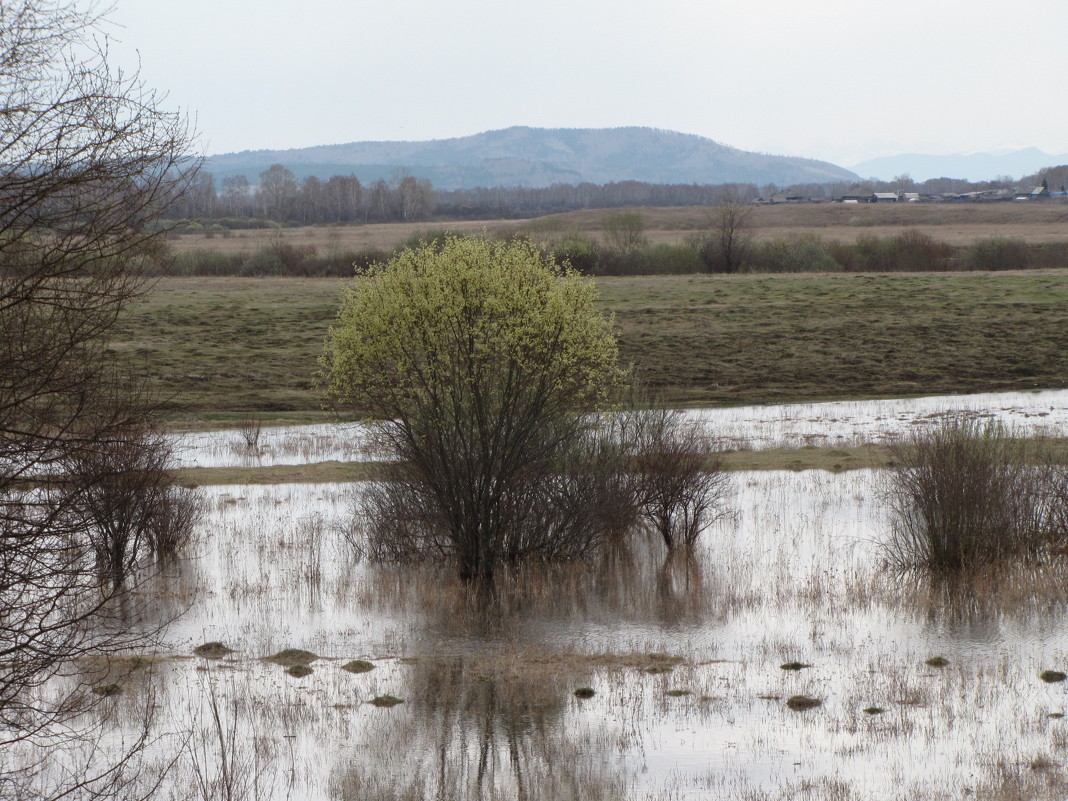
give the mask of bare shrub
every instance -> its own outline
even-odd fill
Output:
[[[1068,265],[1068,243],[1062,242],[1047,242],[1028,245],[1028,257],[1026,265],[1033,268],[1060,268]]]
[[[684,413],[676,410],[655,408],[629,414],[633,429],[632,462],[637,478],[636,494],[642,515],[662,537],[669,551],[677,547],[692,548],[704,528],[723,514],[727,479],[712,439],[701,424],[687,419]]]
[[[76,476],[78,489],[65,507],[75,519],[87,521],[85,532],[94,555],[99,579],[113,589],[119,589],[149,554],[160,559],[175,555],[185,542],[200,510],[195,496],[175,485],[169,471],[172,455],[168,441],[157,432],[143,426],[131,426],[118,430],[111,437],[72,453],[65,466],[69,475]]]
[[[257,417],[251,415],[244,418],[241,423],[239,428],[240,436],[245,448],[246,452],[253,454],[259,453],[260,445],[260,441],[262,434],[262,421]]]
[[[834,257],[832,248],[839,243],[825,241],[819,234],[807,233],[787,239],[779,237],[769,241],[755,243],[752,250],[750,268],[751,272],[792,272],[839,271],[844,268]]]
[[[691,549],[706,526],[724,514],[727,479],[713,441],[701,425],[688,420],[682,411],[655,408],[624,411],[587,419],[586,427],[550,458],[529,464],[509,487],[497,487],[498,527],[492,545],[503,563],[516,565],[529,561],[553,562],[587,558],[606,543],[619,542],[646,524],[660,536],[668,549]],[[346,537],[358,550],[376,561],[450,561],[464,558],[435,494],[423,477],[401,462],[391,466],[386,480],[366,485],[357,504],[360,526],[347,530]]]
[[[938,271],[952,269],[955,251],[952,246],[915,229],[908,229],[895,236],[882,238],[871,235],[859,236],[853,248],[855,258],[850,265],[852,269],[881,272],[898,271]]]
[[[1012,557],[1034,556],[1059,533],[1065,522],[1066,495],[1063,471],[1043,462],[1040,444],[1014,437],[1000,424],[957,415],[918,431],[892,445],[893,466],[885,496],[891,519],[891,533],[887,548],[890,561],[899,568],[926,567],[934,570],[955,571],[1001,562]]]
[[[602,228],[604,240],[607,247],[612,253],[624,259],[636,256],[642,252],[649,244],[644,232],[645,227],[642,215],[636,211],[621,211],[607,215],[602,222]]]
[[[618,536],[633,527],[639,511],[634,477],[626,471],[628,447],[620,441],[617,419],[609,417],[567,421],[566,427],[581,426],[564,437],[547,424],[541,433],[554,445],[541,458],[531,459],[506,481],[499,481],[485,492],[493,492],[492,532],[477,532],[479,542],[457,541],[449,507],[443,507],[436,489],[409,463],[392,464],[385,480],[364,486],[359,507],[366,534],[365,549],[371,559],[383,561],[454,560],[463,564],[470,548],[490,548],[500,562],[513,565],[532,560],[547,562],[572,560],[589,556],[605,538]]]
[[[929,235],[910,227],[893,238],[894,269],[904,271],[947,270],[953,267],[952,261],[955,254],[954,248],[947,243],[935,239]]]
[[[727,198],[708,213],[708,230],[697,244],[699,256],[706,270],[713,273],[732,273],[743,272],[748,268],[752,254],[754,241],[751,232],[751,223],[752,207],[740,200]]]

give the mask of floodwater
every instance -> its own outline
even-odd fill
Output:
[[[174,618],[153,664],[120,679],[124,692],[107,700],[114,737],[135,731],[141,709],[154,707],[152,756],[161,763],[178,753],[157,798],[218,797],[272,799],[819,799],[1062,798],[1068,796],[1068,702],[1064,683],[1045,683],[1042,671],[1068,669],[1068,567],[1055,557],[970,587],[948,587],[892,574],[884,566],[880,471],[732,473],[728,517],[707,528],[693,561],[672,562],[652,538],[641,538],[591,564],[532,571],[516,586],[501,587],[500,612],[484,616],[469,606],[447,570],[372,566],[355,558],[350,484],[200,487],[208,509],[185,560],[143,588],[158,616]],[[1068,392],[939,400],[807,405],[807,419],[790,419],[784,407],[700,413],[733,422],[748,441],[775,443],[794,436],[884,436],[946,408],[961,408],[1063,433]],[[318,656],[299,679],[264,657],[299,648]],[[218,641],[233,650],[214,660],[193,655],[197,645]],[[817,707],[796,710],[786,702],[797,695],[817,700]],[[344,669],[354,659],[371,664],[364,673]],[[386,696],[402,701],[391,706],[370,703]]]
[[[998,393],[901,399],[769,405],[697,410],[687,412],[693,419],[704,421],[726,447],[759,449],[779,447],[826,446],[845,446],[868,442],[879,443],[919,425],[929,424],[948,413],[966,413],[996,420],[1021,433],[1068,436],[1068,390],[1049,390],[1024,393]],[[262,428],[258,445],[250,449],[240,430],[235,429],[177,435],[172,438],[179,467],[237,467],[380,459],[369,441],[367,427],[356,423],[335,425],[315,425]]]

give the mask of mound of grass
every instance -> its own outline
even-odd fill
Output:
[[[281,651],[269,657],[264,660],[286,667],[305,666],[320,658],[316,654],[302,649],[289,648]]]
[[[1066,680],[1066,673],[1064,672],[1053,670],[1045,670],[1040,675],[1041,680],[1048,683],[1062,682]]]
[[[803,663],[796,661],[791,661],[780,665],[780,668],[785,671],[799,671],[805,668],[811,667],[811,664]]]
[[[804,695],[795,695],[787,699],[786,706],[795,711],[802,711],[818,707],[822,705],[822,700],[812,697]]]
[[[353,660],[342,666],[342,669],[348,672],[356,674],[368,672],[375,669],[375,665],[369,661],[361,660]]]
[[[941,656],[935,656],[924,661],[926,665],[939,668],[947,666],[949,664],[949,660]]]
[[[297,678],[301,678],[310,675],[314,672],[312,668],[303,664],[295,664],[285,670],[288,675]]]
[[[233,652],[233,649],[231,649],[221,642],[217,641],[211,641],[196,647],[193,652],[197,656],[207,659],[220,659]]]
[[[584,699],[592,698],[595,694],[595,692],[592,688],[588,687],[578,687],[574,692],[574,694],[577,698]]]
[[[650,653],[645,655],[647,662],[643,667],[644,672],[653,675],[669,673],[673,671],[674,667],[684,661],[679,657],[663,653]]]
[[[390,708],[399,704],[404,703],[404,700],[388,694],[387,695],[377,696],[368,703],[377,707],[381,707]]]

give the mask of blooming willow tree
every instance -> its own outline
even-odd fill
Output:
[[[370,413],[397,466],[389,480],[371,491],[371,548],[383,556],[404,557],[435,555],[455,559],[463,580],[490,584],[496,564],[531,559],[565,559],[583,555],[597,543],[597,528],[588,518],[597,504],[575,504],[574,491],[596,484],[574,472],[577,449],[589,448],[597,417],[589,414],[605,407],[623,377],[611,324],[594,306],[595,286],[527,243],[450,237],[407,250],[359,277],[345,296],[323,360],[325,382],[333,399]]]

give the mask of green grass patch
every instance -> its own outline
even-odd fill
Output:
[[[615,317],[623,360],[672,404],[731,404],[1068,387],[1068,269],[967,273],[823,274],[715,276],[642,276],[598,279],[601,309]],[[347,281],[336,278],[163,278],[151,293],[130,306],[119,326],[112,352],[147,377],[168,416],[193,427],[219,427],[254,411],[269,420],[321,419],[322,405],[314,383],[317,361]]]

